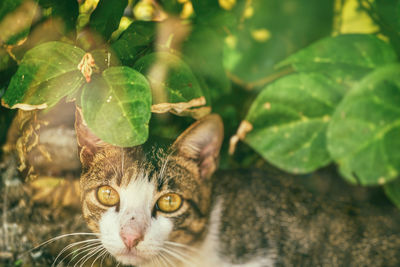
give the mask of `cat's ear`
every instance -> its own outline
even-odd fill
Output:
[[[103,141],[91,132],[83,118],[82,110],[77,106],[75,116],[75,127],[77,138],[78,148],[80,160],[84,169],[89,167],[97,151],[102,148],[110,147],[113,146]]]
[[[216,114],[211,114],[201,119],[194,123],[180,135],[173,145],[172,147],[178,155],[188,159],[193,160],[198,164],[201,178],[207,178],[211,176],[218,166],[219,153],[223,139],[223,134],[224,132],[222,119]]]

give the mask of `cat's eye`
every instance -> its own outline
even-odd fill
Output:
[[[160,197],[157,202],[157,208],[161,211],[167,213],[171,213],[176,211],[181,207],[182,203],[182,198],[177,194],[172,193],[168,193]]]
[[[119,195],[117,191],[110,186],[106,185],[102,186],[100,186],[97,190],[97,198],[100,203],[106,206],[114,206],[118,204],[119,202]]]

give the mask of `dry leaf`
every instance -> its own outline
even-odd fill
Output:
[[[93,57],[90,53],[86,53],[83,57],[80,63],[79,63],[77,67],[81,72],[85,78],[87,83],[89,83],[91,80],[91,76],[93,72],[93,68],[95,68],[95,62]]]
[[[200,107],[205,105],[206,101],[204,96],[193,99],[188,102],[170,103],[164,103],[156,104],[152,105],[151,110],[154,113],[163,113],[170,112],[176,115],[183,116],[190,116],[196,119],[198,119],[210,113],[211,111],[211,107]]]
[[[57,177],[39,176],[37,179],[28,184],[33,192],[32,197],[33,202],[49,204],[53,207],[74,207],[79,208],[80,204],[79,179],[72,180],[66,179],[63,177]]]
[[[1,99],[1,105],[7,108],[12,109],[20,109],[25,111],[29,111],[41,109],[45,109],[49,106],[46,103],[38,105],[33,105],[20,103],[16,104],[11,107],[7,104],[5,103],[3,99]]]
[[[231,155],[233,155],[235,151],[236,147],[237,144],[239,140],[244,140],[248,132],[252,131],[253,127],[251,123],[245,120],[243,120],[240,124],[238,129],[235,135],[230,138],[229,153]]]
[[[172,113],[179,116],[189,116],[197,120],[211,113],[211,107],[207,107],[202,107],[194,109],[191,109],[185,110],[179,113],[177,113],[174,111],[169,111]]]

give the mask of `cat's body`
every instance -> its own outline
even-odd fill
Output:
[[[105,144],[91,134],[85,126],[78,114],[76,126],[81,159],[84,169],[81,180],[83,215],[92,230],[100,234],[101,244],[122,264],[141,266],[333,266],[400,266],[400,216],[396,210],[392,216],[383,216],[371,209],[358,210],[339,202],[322,200],[314,197],[301,187],[292,184],[290,179],[258,171],[248,171],[214,172],[217,166],[217,160],[223,134],[222,122],[218,116],[211,115],[195,123],[179,137],[168,151],[155,149],[149,154],[142,148],[120,148]]]
[[[213,194],[214,212],[208,229],[217,229],[216,233],[212,233],[216,241],[210,251],[214,251],[228,266],[237,265],[242,266],[400,266],[400,214],[395,208],[383,211],[375,207],[364,205],[362,209],[352,207],[349,203],[316,197],[287,177],[272,175],[262,171],[236,170],[228,172],[218,172],[213,176],[214,187]],[[211,264],[207,266],[222,266],[218,264]]]

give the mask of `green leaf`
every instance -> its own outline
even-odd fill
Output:
[[[134,62],[148,50],[152,49],[153,42],[155,38],[156,33],[156,29],[157,23],[150,21],[134,21],[122,34],[118,40],[114,42],[111,46],[114,51],[124,65],[133,65]]]
[[[332,66],[331,72],[334,66],[335,67],[342,70],[344,66],[362,68],[369,70],[396,61],[396,54],[390,45],[373,35],[361,34],[350,34],[348,35],[341,35],[334,37],[325,38],[290,56],[278,65],[281,66],[292,64],[297,71],[321,71],[326,66]]]
[[[236,27],[227,38],[224,55],[224,61],[226,69],[244,83],[249,84],[253,84],[263,80],[276,71],[274,65],[294,52],[308,45],[322,37],[329,35],[332,28],[334,0],[269,0],[267,1],[253,1],[246,5],[245,12],[241,13]],[[245,16],[246,11],[249,15]]]
[[[316,71],[324,74],[330,77],[339,83],[349,88],[357,84],[359,80],[375,68],[386,64],[395,62],[397,58],[393,49],[390,45],[373,35],[361,34],[351,34],[325,38],[290,56],[278,65],[283,66],[291,64],[296,71]]]
[[[389,183],[387,183],[384,187],[384,189],[386,194],[389,198],[396,206],[400,208],[400,179],[397,179]]]
[[[156,104],[166,102],[170,103],[187,102],[195,98],[203,96],[202,90],[196,78],[189,67],[178,57],[168,53],[162,52],[158,53],[153,53],[143,57],[135,63],[134,68],[145,75],[150,82],[153,92],[153,104]]]
[[[266,87],[255,100],[245,119],[253,125],[253,130],[246,135],[245,142],[249,145],[266,159],[280,168],[293,173],[307,173],[326,165],[332,160],[326,148],[326,129],[331,115],[342,98],[342,89],[334,82],[319,73],[300,73],[287,76]]]
[[[100,138],[106,142],[118,146],[127,147],[139,145],[145,142],[148,136],[148,125],[151,114],[151,103],[152,99],[150,86],[145,77],[136,71],[128,67],[111,67],[103,72],[102,75],[95,75],[90,83],[85,84],[83,88],[81,103],[84,118],[87,123],[89,128]]]
[[[400,65],[390,65],[379,68],[365,77],[358,86],[349,92],[337,108],[332,118],[327,134],[329,151],[332,157],[339,165],[342,174],[350,182],[365,185],[383,184],[398,177],[400,168]]]
[[[79,6],[78,1],[64,0],[39,0],[39,4],[44,8],[51,8],[51,17],[54,19],[60,18],[65,27],[66,32],[72,31],[76,29],[76,24],[79,13]]]
[[[83,85],[85,79],[77,67],[85,53],[82,49],[62,42],[48,42],[35,47],[28,51],[24,56],[16,73],[12,78],[8,88],[2,100],[3,104],[8,107],[13,108],[19,107],[24,109],[41,108],[49,107],[54,105],[62,98],[73,93]]]
[[[105,40],[108,40],[113,32],[118,29],[119,24],[124,11],[128,3],[128,0],[120,0],[116,1],[112,0],[100,0],[96,8],[92,14],[90,20],[89,24],[91,28],[104,37]]]

